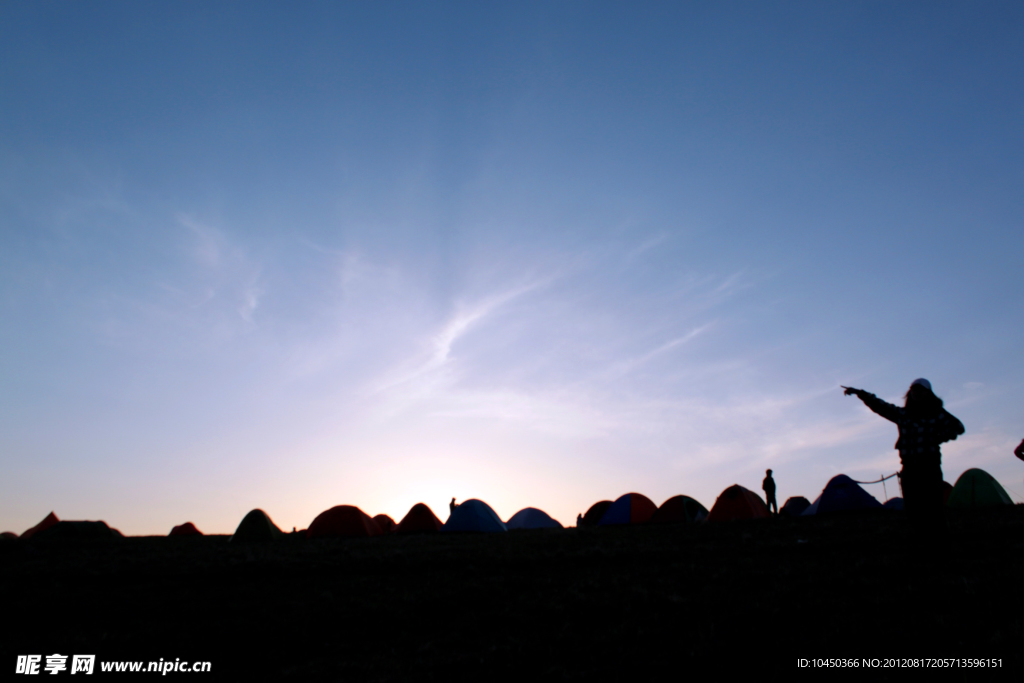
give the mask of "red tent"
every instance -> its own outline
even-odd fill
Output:
[[[55,514],[51,511],[40,523],[22,533],[21,538],[26,539],[39,532],[51,527],[59,522],[59,520]]]
[[[330,537],[367,537],[382,535],[380,527],[367,515],[357,507],[348,505],[341,505],[332,508],[319,514],[308,527],[307,538]]]
[[[400,534],[427,533],[439,532],[443,524],[427,505],[423,503],[417,503],[410,510],[397,526],[396,532]]]
[[[192,522],[186,522],[186,523],[173,527],[168,536],[179,536],[200,535],[204,534],[196,528]]]
[[[376,522],[383,534],[389,534],[394,532],[397,526],[394,520],[388,514],[378,514],[372,518],[374,522]]]
[[[749,490],[736,484],[725,489],[717,499],[708,516],[708,521],[727,521],[770,517],[767,507],[761,497]]]

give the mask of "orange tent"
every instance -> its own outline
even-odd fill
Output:
[[[396,532],[400,534],[426,533],[439,532],[443,524],[426,504],[422,503],[417,503],[410,510],[397,526]]]
[[[40,523],[22,533],[21,538],[26,540],[36,533],[37,533],[53,526],[59,522],[59,520],[52,510]]]
[[[388,514],[378,514],[372,518],[377,524],[383,534],[389,534],[394,532],[397,526],[394,520]]]
[[[186,522],[186,523],[173,527],[168,536],[204,535],[201,531],[196,528],[192,522]]]
[[[348,505],[341,505],[332,508],[319,514],[308,527],[307,538],[334,537],[368,537],[381,535],[382,531],[375,521],[357,507]]]
[[[725,489],[717,499],[708,516],[708,521],[727,521],[747,519],[768,518],[770,515],[764,501],[758,495],[747,489],[736,484]]]

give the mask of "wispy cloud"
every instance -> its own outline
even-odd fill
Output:
[[[261,265],[252,259],[243,247],[230,241],[224,232],[185,214],[179,214],[177,222],[193,236],[192,254],[193,260],[202,269],[198,276],[203,292],[200,306],[219,298],[234,303],[234,310],[244,322],[251,324],[265,290],[261,282]]]

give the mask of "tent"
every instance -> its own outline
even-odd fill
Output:
[[[276,526],[265,512],[260,509],[254,509],[245,516],[228,542],[243,541],[270,541],[282,538],[283,532]]]
[[[471,499],[459,504],[453,511],[444,525],[441,531],[450,532],[502,532],[507,531],[507,527],[489,505],[477,499]]]
[[[620,497],[608,507],[598,524],[599,526],[647,523],[657,510],[657,506],[647,497],[637,493],[627,493]]]
[[[393,518],[386,514],[378,514],[372,518],[383,534],[389,534],[394,532],[397,526]]]
[[[32,537],[36,533],[50,527],[59,522],[59,520],[52,510],[42,521],[35,526],[23,532],[21,536],[22,539],[27,539]]]
[[[902,511],[904,508],[904,501],[902,497],[895,497],[890,499],[883,504],[883,508],[889,510],[898,511]]]
[[[180,525],[174,526],[168,535],[171,536],[180,536],[203,535],[201,531],[197,529],[192,522],[187,522]]]
[[[947,506],[955,508],[966,508],[987,507],[1014,504],[1005,490],[991,475],[981,469],[973,468],[967,470],[958,478],[948,499]]]
[[[783,506],[779,511],[780,515],[788,517],[795,517],[799,516],[810,506],[810,502],[804,496],[795,496],[787,499]]]
[[[307,538],[338,537],[368,537],[377,536],[382,534],[380,527],[365,513],[357,507],[348,505],[342,505],[333,507],[319,514],[308,527]]]
[[[657,510],[651,518],[651,523],[671,523],[675,522],[694,523],[706,520],[709,511],[703,505],[691,497],[683,495],[677,495],[666,500]]]
[[[443,524],[427,505],[423,503],[416,503],[409,511],[406,515],[399,523],[396,529],[396,533],[402,534],[431,533],[440,531],[443,526]]]
[[[104,521],[68,521],[64,520],[56,523],[34,533],[32,538],[36,540],[99,539],[122,538],[121,532],[108,526]]]
[[[0,535],[0,541],[13,540],[17,540],[18,538],[17,534],[13,532],[2,532]]]
[[[552,518],[544,511],[532,507],[528,507],[519,511],[510,518],[506,524],[508,530],[521,529],[564,528],[561,524]]]
[[[881,508],[882,504],[870,494],[863,489],[853,480],[845,474],[841,474],[834,477],[827,483],[820,496],[801,514],[805,516],[843,512],[848,512]]]
[[[584,515],[579,525],[584,527],[595,526],[599,523],[604,514],[613,502],[609,500],[602,500],[592,505]]]
[[[765,518],[770,517],[769,511],[760,496],[741,486],[735,484],[722,491],[708,515],[708,521],[728,521]]]

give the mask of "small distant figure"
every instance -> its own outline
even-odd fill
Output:
[[[453,497],[450,502],[449,506],[450,510],[450,514],[453,513],[458,506],[456,502],[456,498],[454,497]]]
[[[1024,440],[1022,440],[1021,444],[1017,446],[1017,447],[1014,451],[1014,453],[1019,459],[1024,460]]]
[[[902,468],[899,473],[905,509],[921,523],[941,525],[943,508],[943,480],[940,445],[965,433],[963,424],[944,409],[942,400],[934,394],[929,380],[920,378],[913,381],[906,394],[904,407],[899,407],[888,403],[866,391],[850,387],[842,387],[845,395],[856,395],[870,410],[896,424],[900,435],[894,447],[899,451]]]
[[[576,526],[577,528],[582,526],[583,519],[583,515],[579,513],[578,513],[576,521]],[[1024,442],[1022,442],[1022,445],[1024,445]]]
[[[776,490],[776,485],[772,476],[772,469],[766,469],[766,476],[763,481],[762,487],[765,493],[766,503],[770,513],[778,514],[778,507],[775,496]]]

